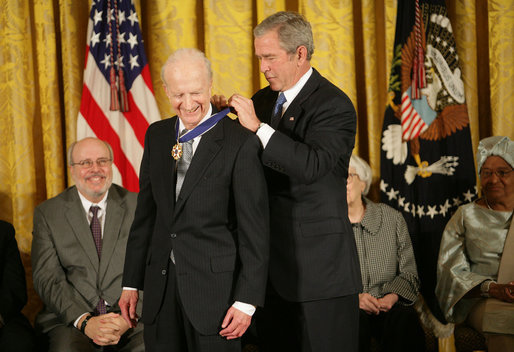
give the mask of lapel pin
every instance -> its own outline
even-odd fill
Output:
[[[290,121],[294,121],[295,118],[294,117],[290,117],[289,120]]]

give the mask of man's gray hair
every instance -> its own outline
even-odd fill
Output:
[[[362,195],[367,195],[369,191],[372,179],[372,171],[369,165],[365,160],[355,155],[353,153],[350,159],[349,166],[355,168],[357,174],[360,180],[365,183],[365,188],[363,191]]]
[[[277,30],[280,45],[288,54],[294,54],[299,46],[305,46],[307,50],[307,60],[310,61],[314,51],[314,45],[311,25],[302,15],[296,12],[288,11],[281,11],[270,16],[263,20],[260,24],[256,26],[253,32],[255,37],[260,37],[272,30]]]
[[[112,161],[113,159],[113,152],[112,148],[108,142],[99,139],[94,137],[86,137],[86,138],[73,142],[69,147],[67,151],[67,156],[68,166],[72,166],[73,162],[72,155],[74,149],[77,143],[87,138],[94,139],[96,139],[104,143],[107,148],[109,151],[109,156]]]
[[[169,56],[167,60],[161,69],[161,79],[164,84],[166,84],[164,74],[167,67],[175,64],[183,60],[192,61],[196,59],[203,61],[207,72],[209,81],[212,81],[213,75],[210,61],[207,58],[203,52],[195,48],[183,48],[177,50]]]

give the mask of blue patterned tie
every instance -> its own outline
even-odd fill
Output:
[[[101,207],[95,206],[91,206],[90,210],[93,215],[90,225],[91,230],[95,244],[99,260],[101,256],[102,244],[101,225],[98,216],[98,212]],[[101,297],[95,309],[95,315],[106,314],[107,310],[106,307],[105,302]]]
[[[280,120],[282,116],[282,108],[284,104],[287,100],[283,92],[281,92],[278,97],[276,103],[274,107],[272,116],[271,121],[271,127],[272,127],[276,129],[279,124]]]

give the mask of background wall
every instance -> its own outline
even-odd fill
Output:
[[[266,84],[253,53],[252,28],[268,15],[279,10],[293,10],[304,14],[313,26],[315,47],[312,63],[319,71],[347,93],[358,110],[357,152],[371,163],[377,181],[380,165],[380,140],[395,29],[396,0],[134,0],[141,25],[157,101],[163,118],[173,115],[162,89],[159,74],[160,68],[170,53],[181,47],[196,47],[204,51],[212,61],[214,74],[214,93],[229,96],[236,92],[249,96]],[[87,24],[91,1],[67,0],[0,0],[0,218],[14,224],[27,271],[28,283],[32,287],[29,265],[33,210],[36,205],[60,192],[70,184],[66,166],[65,153],[67,146],[75,140],[76,120],[80,104]],[[462,67],[474,149],[481,138],[492,135],[507,135],[514,138],[514,0],[448,0],[447,4]],[[32,298],[26,310],[31,318],[39,303]]]

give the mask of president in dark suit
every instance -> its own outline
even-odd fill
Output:
[[[132,330],[120,314],[118,300],[121,294],[121,283],[126,244],[136,205],[136,194],[112,183],[112,149],[107,143],[95,138],[85,138],[71,145],[68,151],[69,170],[76,185],[37,206],[34,213],[34,225],[32,247],[32,261],[34,288],[44,302],[44,309],[36,316],[35,326],[49,338],[49,351],[96,351],[101,346],[112,345],[108,351],[144,351],[142,325]]]
[[[212,108],[209,101],[211,95],[212,75],[209,62],[202,52],[195,49],[181,49],[170,56],[163,67],[162,76],[166,93],[178,116],[154,123],[147,130],[140,174],[140,190],[135,217],[128,241],[123,281],[124,288],[120,305],[128,321],[133,323],[136,317],[134,311],[137,293],[129,288],[143,289],[145,296],[142,319],[145,324],[145,344],[148,351],[241,351],[240,338],[249,326],[255,307],[263,305],[268,267],[269,237],[268,205],[265,179],[258,155],[261,146],[256,136],[231,119],[223,117],[229,110],[211,116]]]
[[[296,12],[279,12],[266,19],[254,29],[256,55],[260,61],[260,68],[270,85],[256,93],[251,100],[239,95],[232,96],[228,103],[236,110],[242,125],[257,134],[264,147],[262,156],[269,192],[271,233],[270,276],[267,298],[261,315],[257,317],[257,326],[264,351],[356,351],[358,342],[358,319],[359,311],[358,294],[362,288],[358,257],[352,229],[347,215],[346,188],[349,161],[354,145],[356,126],[355,110],[349,98],[309,65],[314,46],[310,24]]]

